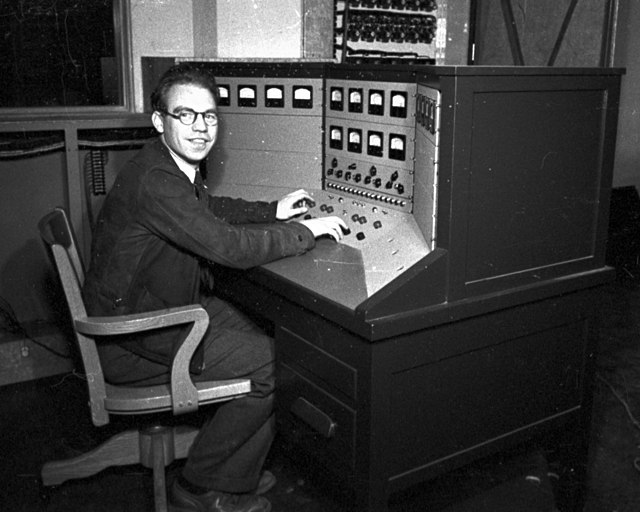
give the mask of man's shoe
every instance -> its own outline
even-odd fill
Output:
[[[201,495],[192,494],[181,487],[176,479],[172,484],[169,495],[169,508],[171,512],[271,512],[271,504],[267,499],[253,494],[231,494],[214,491],[210,491]]]
[[[264,470],[260,477],[259,482],[257,488],[252,492],[257,495],[261,495],[266,493],[276,485],[277,480],[274,474],[267,470]]]

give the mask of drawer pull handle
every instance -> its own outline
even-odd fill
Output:
[[[319,433],[325,437],[330,438],[334,436],[337,425],[329,416],[317,407],[301,397],[298,397],[293,403],[290,409],[293,414],[302,420]]]

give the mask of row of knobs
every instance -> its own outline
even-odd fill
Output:
[[[380,177],[376,177],[369,175],[365,176],[363,181],[362,175],[359,173],[354,174],[350,171],[336,170],[330,167],[327,171],[327,176],[334,176],[338,179],[343,179],[348,182],[352,180],[356,183],[360,183],[362,180],[365,185],[372,185],[376,188],[380,188],[382,185],[382,180]],[[399,194],[403,194],[405,190],[404,185],[396,182],[398,175],[397,171],[391,175],[391,179],[385,183],[385,189],[395,189]]]
[[[437,9],[437,4],[436,0],[348,0],[349,8],[371,8],[422,11],[433,11]]]
[[[353,42],[357,41],[374,42],[419,43],[430,44],[436,36],[436,18],[430,15],[426,16],[392,16],[381,14],[366,14],[354,13],[350,15],[347,31],[347,39]]]
[[[338,179],[343,179],[348,182],[352,180],[356,183],[360,183],[363,179],[361,173],[357,173],[351,172],[357,168],[355,164],[350,165],[348,171],[344,171],[336,168],[338,164],[337,158],[332,158],[331,167],[326,172],[326,176],[334,176]],[[382,186],[382,179],[377,176],[377,170],[376,166],[372,165],[369,170],[369,174],[364,177],[364,184],[367,185],[373,184],[374,187],[379,188]],[[399,175],[398,171],[394,171],[385,185],[385,189],[395,189],[401,196],[405,191],[404,185],[397,182]]]

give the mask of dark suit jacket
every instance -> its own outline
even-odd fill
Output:
[[[94,231],[90,264],[83,291],[89,314],[107,316],[141,312],[199,303],[201,264],[217,264],[244,269],[287,256],[301,254],[314,246],[315,242],[311,231],[299,223],[276,222],[276,203],[256,202],[211,196],[192,184],[184,173],[178,168],[164,144],[159,139],[148,144],[122,169],[106,199]],[[117,342],[128,350],[159,363],[169,364],[184,336],[185,326],[121,339]]]

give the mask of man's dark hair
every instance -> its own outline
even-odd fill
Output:
[[[212,72],[203,66],[198,64],[185,62],[174,65],[163,74],[151,95],[151,105],[153,110],[162,112],[166,111],[166,100],[169,90],[175,85],[195,85],[210,91],[217,104],[218,100],[218,90],[215,78]]]

